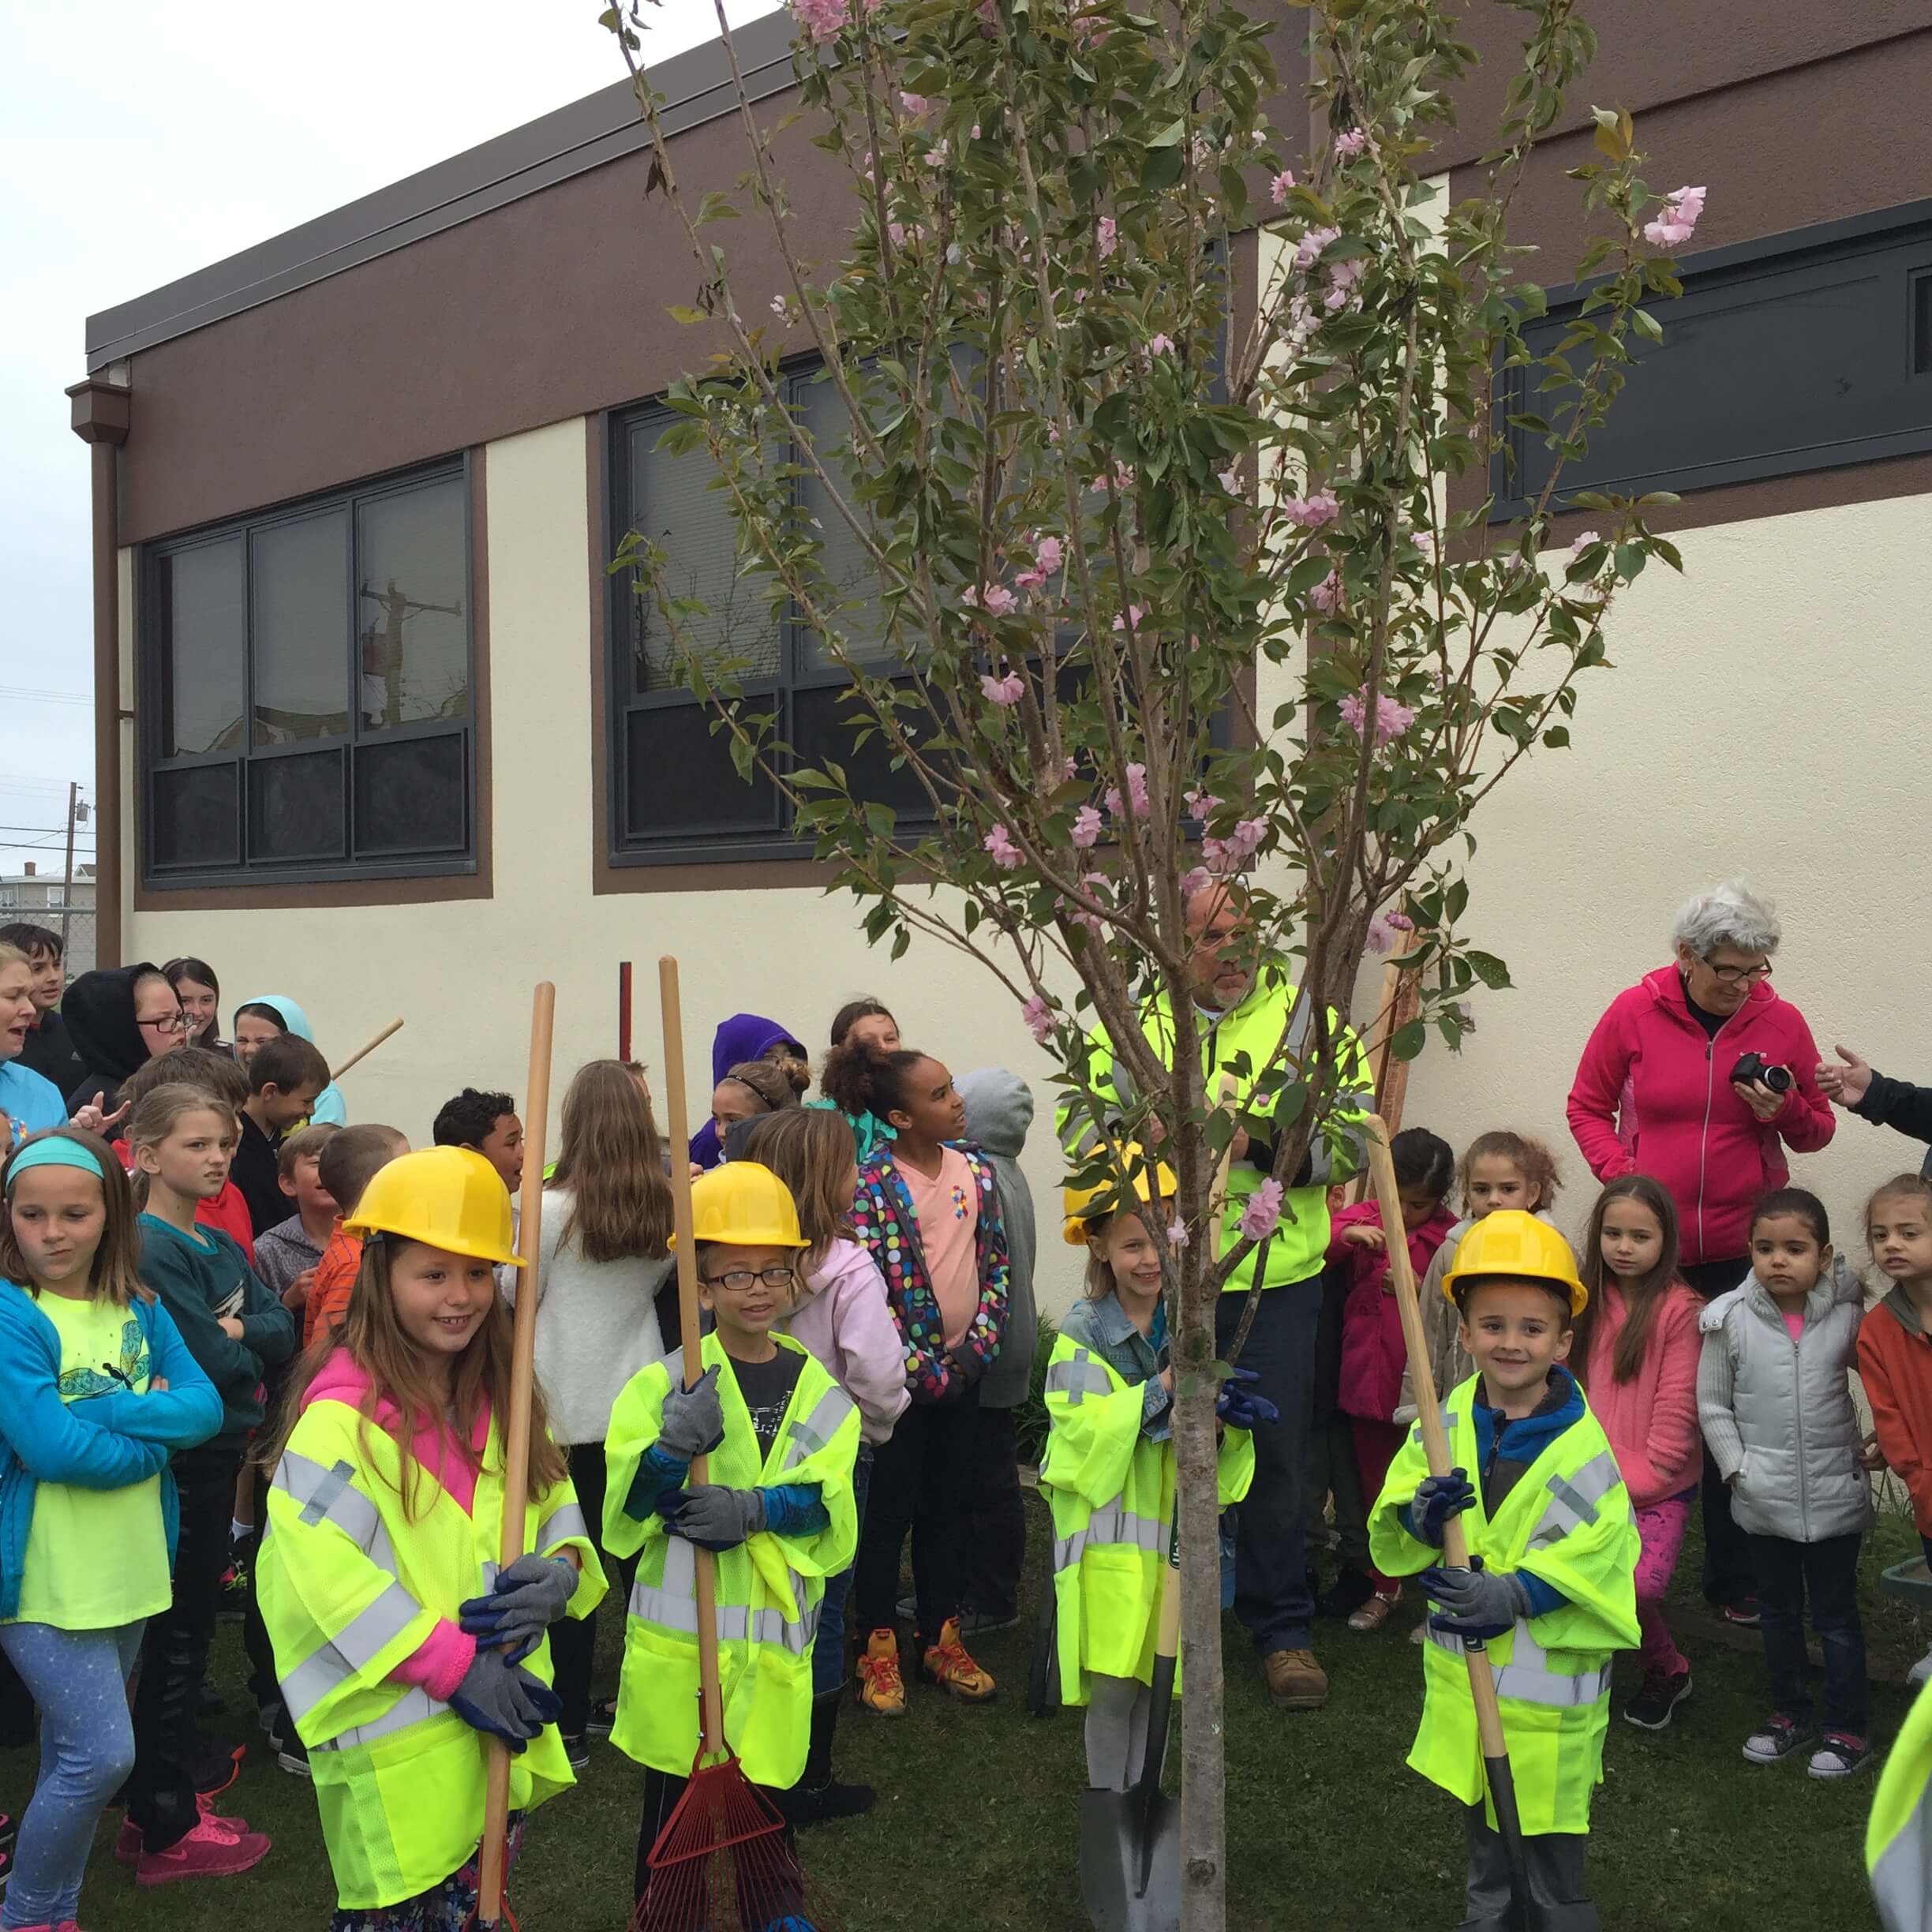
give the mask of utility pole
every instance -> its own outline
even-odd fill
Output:
[[[73,871],[75,833],[77,811],[77,781],[70,781],[66,837],[66,856],[60,937],[64,964],[66,960],[69,936],[73,888]]]

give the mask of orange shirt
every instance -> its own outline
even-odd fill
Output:
[[[1881,1304],[1867,1312],[1858,1334],[1857,1361],[1881,1450],[1889,1466],[1906,1484],[1917,1526],[1923,1535],[1932,1535],[1932,1346],[1903,1287],[1894,1286]]]
[[[341,1329],[346,1319],[351,1291],[360,1268],[362,1238],[344,1231],[339,1217],[319,1260],[304,1310],[303,1344],[305,1350],[319,1334],[331,1334]]]

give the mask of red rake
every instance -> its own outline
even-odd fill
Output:
[[[749,1781],[724,1742],[713,1553],[695,1549],[696,1621],[699,1667],[699,1746],[689,1782],[646,1857],[649,1878],[631,1923],[631,1932],[837,1932],[820,1906],[807,1904],[807,1885],[781,1817],[765,1795]],[[691,1184],[687,1162],[676,1157],[670,1162],[684,1366],[689,1387],[702,1373]],[[689,1131],[677,962],[667,955],[659,960],[668,1131],[673,1155],[688,1144]],[[708,1480],[707,1458],[698,1456],[690,1466],[692,1483]]]

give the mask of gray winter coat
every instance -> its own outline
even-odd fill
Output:
[[[1009,1252],[1009,1297],[1007,1320],[998,1354],[985,1373],[979,1391],[982,1407],[1017,1409],[1028,1399],[1037,1331],[1036,1304],[1033,1279],[1036,1244],[1035,1208],[1030,1189],[1017,1162],[1035,1112],[1034,1098],[1024,1079],[1004,1069],[987,1069],[962,1075],[955,1084],[965,1104],[967,1139],[978,1144],[994,1167]]]
[[[1702,1430],[1721,1477],[1732,1477],[1732,1514],[1739,1528],[1805,1544],[1863,1531],[1875,1520],[1869,1478],[1858,1461],[1862,1441],[1848,1381],[1863,1314],[1863,1288],[1842,1257],[1835,1256],[1831,1275],[1816,1284],[1807,1300],[1803,1334],[1794,1342],[1775,1301],[1753,1275],[1704,1309],[1698,1395]]]

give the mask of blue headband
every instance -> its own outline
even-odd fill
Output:
[[[87,1171],[104,1182],[105,1175],[98,1156],[82,1144],[62,1135],[48,1134],[28,1141],[17,1151],[7,1169],[6,1184],[9,1190],[20,1174],[31,1169],[44,1166],[66,1166]]]

